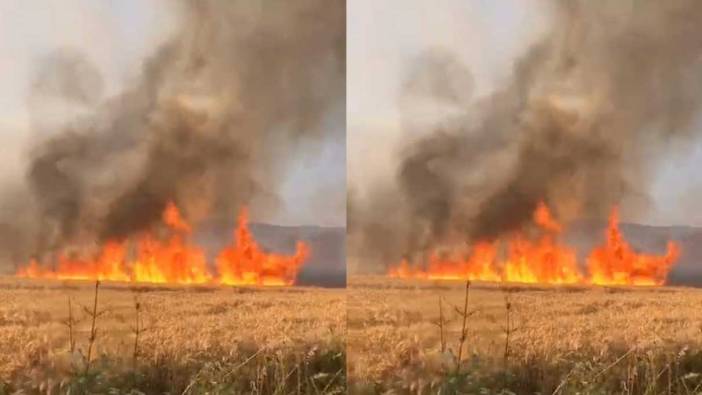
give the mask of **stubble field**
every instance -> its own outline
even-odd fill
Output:
[[[474,283],[470,285],[466,308],[466,283],[458,281],[401,280],[375,276],[354,276],[349,278],[348,322],[349,384],[354,393],[424,393],[545,394],[697,394],[702,390],[702,341],[702,291],[697,289],[664,287],[651,288],[503,285]],[[461,334],[465,327],[465,339],[461,348]]]
[[[346,330],[345,290],[295,287],[270,288],[254,287],[218,287],[154,286],[100,283],[95,306],[95,282],[21,280],[8,277],[0,279],[0,393],[175,393],[282,393],[311,394],[344,392],[346,387],[346,359],[344,339]]]

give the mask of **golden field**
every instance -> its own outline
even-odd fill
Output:
[[[152,286],[106,283],[99,285],[97,308],[94,310],[95,282],[23,280],[7,277],[0,279],[0,393],[149,393],[332,393],[345,391],[346,380],[344,339],[346,330],[345,290],[296,287],[267,288],[253,287]],[[93,311],[96,311],[94,342],[90,345]],[[73,318],[69,321],[69,299]]]
[[[470,285],[465,326],[466,335],[460,364],[457,360],[462,329],[466,284],[458,281],[402,280],[376,276],[353,276],[349,278],[348,321],[349,384],[354,393],[433,393],[572,394],[693,394],[702,393],[702,331],[702,290],[690,288],[657,287],[651,288],[503,285],[474,283]],[[442,304],[444,348],[441,352],[439,298]]]

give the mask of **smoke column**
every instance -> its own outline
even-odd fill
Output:
[[[412,66],[399,104],[414,96],[422,95],[463,108],[462,114],[446,118],[422,137],[406,141],[396,158],[396,179],[373,187],[363,196],[350,195],[349,210],[350,249],[355,259],[369,263],[393,263],[404,257],[419,257],[439,247],[494,239],[527,225],[538,202],[544,200],[564,222],[577,218],[605,218],[610,208],[626,199],[645,199],[657,161],[697,135],[691,126],[702,102],[702,3],[693,0],[617,2],[551,1],[553,27],[515,62],[510,80],[487,96],[470,98],[472,86],[470,72],[448,53],[434,50],[426,53]]]
[[[93,245],[105,240],[126,238],[157,223],[167,202],[174,201],[192,221],[203,218],[234,218],[240,206],[254,201],[267,202],[274,211],[278,189],[287,162],[332,133],[324,119],[335,106],[343,105],[345,93],[345,1],[312,0],[251,2],[247,1],[187,0],[172,3],[178,9],[180,24],[175,34],[145,61],[139,80],[118,95],[103,98],[103,83],[99,72],[78,52],[60,49],[46,57],[38,67],[28,100],[29,106],[47,96],[58,97],[67,103],[91,108],[33,147],[26,165],[26,187],[4,187],[0,199],[0,246],[15,262],[68,247]],[[39,119],[32,123],[38,128],[45,124]]]

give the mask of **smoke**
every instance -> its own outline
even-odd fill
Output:
[[[515,62],[509,81],[486,97],[467,100],[471,86],[465,67],[460,67],[444,53],[430,51],[417,61],[405,87],[431,87],[420,90],[427,98],[462,106],[461,114],[447,116],[429,132],[407,141],[397,158],[397,174],[392,182],[378,183],[362,196],[355,195],[349,206],[351,249],[360,261],[394,263],[402,257],[416,257],[443,246],[496,238],[527,225],[538,202],[545,201],[564,222],[577,218],[604,218],[613,205],[627,203],[627,209],[646,205],[647,191],[658,159],[674,151],[673,146],[697,136],[691,124],[702,102],[702,3],[693,0],[611,3],[553,0],[553,27]],[[417,94],[417,89],[404,90],[400,103]],[[417,126],[407,122],[402,126],[408,131]],[[456,92],[455,86],[467,87]]]
[[[344,128],[329,129],[324,121],[331,109],[345,102],[345,2],[320,0],[253,2],[245,1],[183,0],[176,3],[181,23],[175,34],[146,60],[139,78],[120,94],[104,98],[103,81],[94,65],[72,49],[60,49],[40,62],[28,101],[36,134],[46,136],[33,147],[27,164],[27,188],[5,188],[0,198],[0,234],[12,235],[11,242],[0,245],[14,260],[47,253],[67,246],[91,244],[110,239],[122,239],[157,223],[167,202],[174,201],[193,220],[204,218],[233,218],[240,207],[255,200],[276,208],[278,187],[289,159],[302,154]],[[56,127],[56,122],[45,122],[40,106],[50,97],[78,110],[69,122],[63,122],[59,132],[42,130]]]

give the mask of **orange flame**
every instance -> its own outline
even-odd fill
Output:
[[[309,254],[308,247],[302,242],[297,243],[295,255],[287,256],[272,254],[268,254],[262,251],[256,242],[248,228],[248,215],[246,210],[242,210],[238,220],[238,226],[234,235],[234,243],[222,251],[217,258],[216,263],[220,275],[219,282],[223,284],[234,285],[248,284],[269,285],[291,285],[294,281],[298,271]]]
[[[605,244],[594,249],[587,260],[589,277],[582,274],[574,249],[558,242],[562,227],[553,217],[545,204],[540,203],[534,213],[533,220],[540,230],[541,235],[535,239],[526,237],[523,233],[517,233],[506,241],[507,251],[503,260],[498,259],[498,251],[499,243],[478,242],[473,247],[470,255],[463,259],[440,259],[435,255],[431,256],[425,270],[404,260],[398,265],[390,267],[388,273],[389,277],[428,279],[462,279],[492,282],[538,283],[551,284],[642,285],[660,285],[664,284],[668,274],[680,255],[680,248],[675,242],[669,242],[666,254],[661,256],[636,253],[624,239],[618,227],[618,213],[616,208],[611,211]]]
[[[666,254],[662,256],[643,254],[637,254],[625,240],[618,227],[618,212],[615,207],[610,216],[607,230],[605,244],[598,247],[593,250],[587,260],[592,283],[608,285],[663,285],[672,266],[678,259],[680,255],[680,248],[676,242],[668,241]]]
[[[217,283],[231,285],[292,285],[309,254],[308,245],[298,241],[296,253],[291,256],[267,253],[259,247],[249,230],[246,210],[242,209],[235,234],[234,244],[220,252],[216,262],[219,272],[215,274],[210,271],[204,250],[188,241],[192,228],[182,217],[175,204],[169,203],[164,210],[162,220],[170,230],[170,236],[164,239],[147,232],[138,237],[135,244],[136,250],[132,259],[128,258],[127,250],[128,242],[106,242],[98,254],[91,259],[69,256],[59,252],[54,270],[42,266],[34,259],[27,265],[19,268],[16,275],[20,277],[31,278],[92,280],[106,280],[128,282],[194,284]]]
[[[113,242],[108,242],[103,247],[97,257],[91,260],[86,260],[79,257],[69,257],[62,253],[58,255],[56,267],[56,271],[49,271],[42,267],[36,260],[32,259],[27,267],[21,267],[16,274],[21,277],[34,278],[52,278],[66,280],[102,280],[129,281],[130,277],[124,270],[123,263],[125,259],[125,247],[123,243]]]
[[[486,242],[475,244],[470,254],[466,257],[442,258],[435,254],[430,257],[428,266],[428,270],[424,271],[416,267],[412,267],[407,260],[403,260],[399,265],[390,268],[390,276],[401,278],[420,278],[436,280],[448,280],[463,279],[489,281],[500,281],[500,276],[494,269],[494,264],[496,257],[497,249],[495,244]]]

